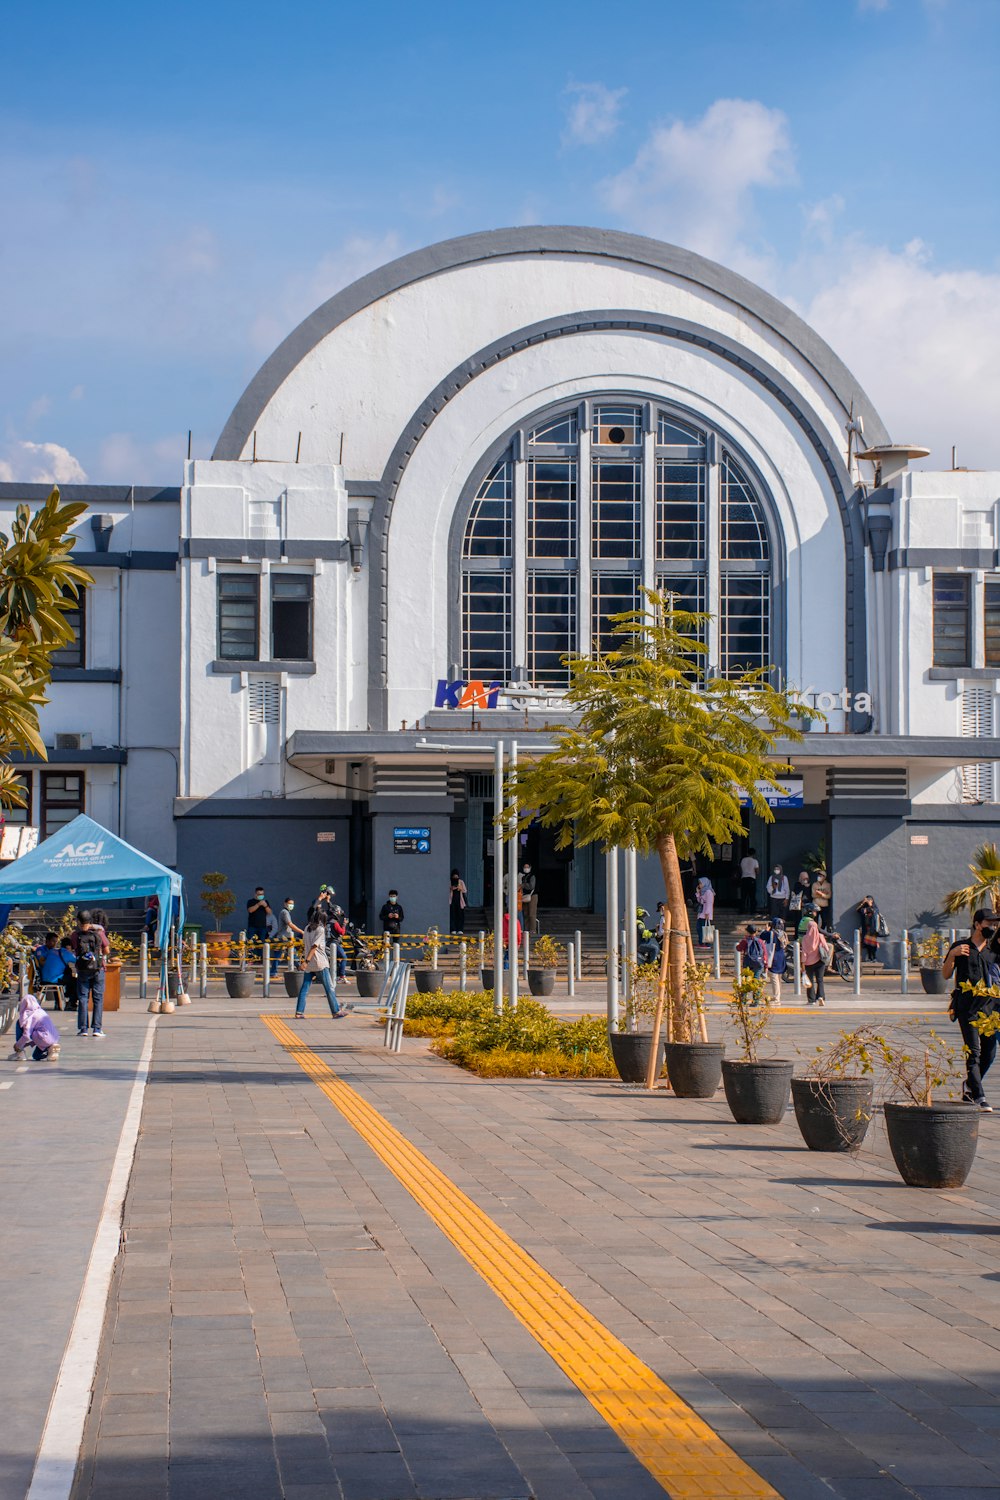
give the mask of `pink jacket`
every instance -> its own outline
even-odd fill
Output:
[[[815,920],[810,920],[800,940],[801,946],[801,959],[803,964],[808,965],[820,962],[820,930]]]

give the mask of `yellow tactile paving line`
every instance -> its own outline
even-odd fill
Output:
[[[278,1015],[262,1015],[269,1029],[446,1235],[674,1500],[780,1500],[776,1491],[749,1467],[680,1397],[594,1317],[383,1116],[331,1070]]]

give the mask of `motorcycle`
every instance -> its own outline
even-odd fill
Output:
[[[824,936],[833,950],[831,961],[827,966],[827,972],[833,969],[839,977],[846,981],[852,979],[854,974],[854,953],[853,948],[836,930],[824,931]]]

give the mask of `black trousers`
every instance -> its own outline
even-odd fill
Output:
[[[756,880],[752,877],[742,877],[740,882],[741,892],[741,905],[743,913],[753,913],[756,909]]]
[[[964,1043],[968,1050],[966,1091],[976,1102],[984,1097],[983,1078],[993,1063],[997,1050],[998,1038],[996,1034],[984,1038],[972,1023],[971,1017],[959,1015],[958,1020]]]

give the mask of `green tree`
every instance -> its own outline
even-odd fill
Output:
[[[28,505],[18,505],[9,536],[0,531],[0,805],[24,806],[24,795],[14,769],[3,759],[18,749],[47,759],[37,714],[46,701],[45,692],[51,676],[51,653],[73,640],[73,630],[66,617],[92,576],[70,560],[75,539],[69,530],[87,508],[83,503],[62,504],[57,487],[33,515]]]
[[[799,708],[792,697],[770,686],[765,669],[725,678],[705,676],[703,633],[708,616],[679,610],[653,591],[644,590],[644,608],[614,617],[614,633],[621,645],[608,653],[568,658],[570,681],[566,702],[578,714],[576,725],[559,733],[555,750],[512,776],[511,789],[518,798],[522,828],[536,811],[543,825],[558,828],[557,845],[600,843],[607,849],[620,845],[659,857],[671,923],[667,975],[675,1041],[691,1040],[693,1009],[685,992],[685,962],[691,950],[678,857],[710,852],[712,843],[729,843],[743,831],[742,794],[748,795],[754,811],[769,822],[774,817],[758,784],[778,792],[791,766],[774,758],[778,739],[800,740]]]
[[[949,892],[944,899],[944,910],[950,914],[957,914],[968,908],[970,914],[981,907],[1000,911],[1000,851],[995,843],[984,843],[975,850],[972,863],[968,867],[973,879],[971,885]]]

